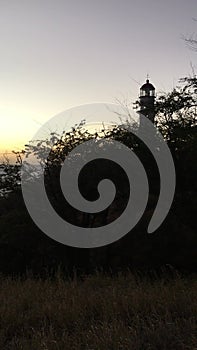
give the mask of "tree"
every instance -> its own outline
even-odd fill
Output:
[[[150,153],[144,144],[135,136],[121,126],[113,127],[109,130],[102,129],[104,136],[110,140],[118,140],[134,151],[144,165],[148,176],[152,201],[148,204],[144,217],[137,227],[135,232],[126,236],[121,240],[107,247],[90,250],[60,247],[57,242],[52,241],[43,235],[31,222],[24,207],[20,213],[22,204],[16,201],[20,192],[20,170],[22,154],[15,154],[19,158],[16,165],[4,164],[4,175],[0,176],[2,189],[9,191],[7,202],[2,202],[1,208],[11,208],[14,213],[7,219],[5,210],[5,222],[10,222],[7,230],[7,224],[0,226],[3,228],[0,243],[5,242],[9,246],[17,246],[18,242],[30,242],[23,253],[31,260],[25,262],[34,268],[42,266],[43,256],[48,267],[60,263],[64,266],[69,266],[70,271],[75,266],[80,267],[84,272],[95,266],[112,266],[112,261],[115,257],[119,264],[146,264],[152,261],[153,265],[167,262],[171,259],[176,262],[176,252],[181,246],[181,252],[185,252],[186,240],[190,245],[187,254],[191,252],[196,242],[190,231],[196,227],[197,187],[196,177],[197,167],[197,125],[196,116],[197,94],[197,82],[195,77],[187,77],[181,80],[181,85],[169,93],[158,96],[156,103],[156,124],[171,149],[175,164],[177,176],[177,185],[174,203],[170,215],[166,220],[166,226],[153,236],[147,236],[145,220],[151,216],[158,198],[159,180],[158,170]],[[113,182],[117,190],[117,197],[108,210],[101,214],[97,214],[93,217],[76,210],[67,203],[62,194],[59,182],[59,176],[62,165],[65,159],[75,147],[91,139],[99,140],[101,135],[90,133],[86,128],[84,119],[79,125],[75,125],[69,132],[63,132],[61,136],[51,132],[48,139],[31,142],[24,148],[27,156],[35,155],[45,170],[45,181],[47,194],[58,214],[69,221],[81,226],[99,226],[110,222],[120,215],[127,204],[128,196],[128,184],[124,172],[117,166],[111,162],[103,159],[90,163],[79,177],[79,187],[82,194],[86,199],[92,201],[98,198],[97,186],[100,180],[109,177]],[[169,247],[173,245],[173,247],[169,256]],[[183,233],[186,226],[187,237]],[[51,262],[51,256],[55,258],[55,262]],[[13,216],[15,220],[12,228]],[[20,223],[15,222],[17,217]],[[18,194],[13,198],[13,193]],[[36,261],[31,261],[33,256]],[[20,232],[22,237],[19,241]]]

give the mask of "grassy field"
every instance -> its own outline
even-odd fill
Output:
[[[195,315],[197,315],[197,281],[195,277],[183,278],[178,276],[171,278],[163,277],[156,280],[144,277],[140,277],[130,272],[113,277],[99,274],[87,276],[82,279],[64,280],[59,274],[55,279],[37,280],[30,277],[25,279],[0,278],[0,349],[25,349],[55,349],[114,350],[118,349],[141,350],[147,349],[154,350],[192,350],[197,349],[197,331]]]

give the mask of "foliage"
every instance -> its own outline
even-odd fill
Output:
[[[196,111],[197,103],[197,92],[196,88],[197,84],[197,78],[185,78],[180,81],[185,83],[183,87],[181,86],[178,87],[171,92],[165,94],[161,94],[158,98],[156,102],[156,124],[159,129],[168,142],[172,145],[177,143],[177,147],[182,142],[186,143],[187,141],[189,142],[192,135],[196,132],[197,120],[197,115]]]
[[[3,165],[4,173],[0,177],[1,190],[8,195],[0,200],[1,224],[0,247],[2,251],[1,270],[7,273],[14,271],[18,273],[24,273],[27,268],[41,275],[47,267],[53,270],[60,264],[70,271],[75,267],[85,271],[90,271],[97,267],[116,270],[120,267],[133,266],[144,268],[148,266],[152,268],[170,263],[178,267],[195,270],[197,262],[195,248],[197,238],[195,232],[196,227],[197,187],[196,175],[197,171],[197,129],[196,120],[197,84],[196,77],[182,79],[182,85],[169,93],[158,96],[156,103],[156,124],[168,143],[174,159],[177,177],[177,184],[174,202],[169,215],[164,223],[154,235],[148,236],[146,231],[147,223],[152,215],[159,195],[159,175],[157,167],[151,154],[144,144],[120,125],[109,130],[104,128],[101,135],[90,133],[86,128],[84,119],[79,125],[75,125],[73,129],[60,135],[53,133],[45,140],[39,140],[26,145],[25,152],[26,156],[30,157],[34,155],[45,169],[45,183],[48,196],[58,214],[70,222],[85,227],[100,226],[111,222],[123,212],[128,200],[129,184],[123,170],[112,162],[101,159],[96,162],[91,162],[81,173],[79,179],[79,187],[82,194],[87,200],[94,200],[98,198],[97,185],[102,178],[110,178],[116,186],[116,197],[110,207],[101,213],[93,215],[87,215],[71,207],[62,194],[59,182],[59,177],[61,166],[66,156],[78,145],[93,138],[98,141],[103,134],[108,139],[120,141],[133,150],[140,159],[146,170],[149,181],[150,189],[149,201],[144,215],[138,226],[134,230],[121,240],[107,247],[90,250],[62,247],[45,236],[35,226],[28,215],[20,191],[20,174],[21,158],[24,154],[17,153],[17,162],[14,166],[8,162]],[[9,255],[9,263],[6,261]]]
[[[20,180],[21,178],[20,174],[20,170],[22,162],[22,156],[24,153],[24,151],[20,152],[12,152],[16,155],[16,160],[15,164],[11,164],[8,157],[6,155],[4,158],[4,162],[0,166],[0,196],[7,196],[9,192],[17,191],[20,187]]]

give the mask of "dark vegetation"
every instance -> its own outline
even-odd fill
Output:
[[[20,185],[20,169],[23,153],[16,153],[17,161],[15,165],[11,165],[7,162],[1,166],[4,171],[0,178],[1,193],[0,204],[0,270],[2,274],[10,275],[22,275],[29,271],[36,276],[45,276],[49,273],[54,274],[60,266],[65,274],[72,275],[74,270],[80,273],[89,273],[97,269],[116,272],[123,269],[157,270],[159,272],[164,266],[170,271],[175,268],[186,272],[196,271],[197,263],[197,257],[196,246],[197,242],[196,225],[197,183],[196,179],[197,167],[197,117],[196,113],[197,103],[197,79],[193,77],[183,79],[180,87],[167,94],[160,95],[156,102],[156,125],[164,137],[172,153],[176,169],[177,181],[175,197],[172,207],[166,219],[159,229],[152,234],[147,234],[147,227],[156,205],[159,194],[159,176],[157,167],[154,160],[145,145],[132,134],[121,127],[117,127],[104,131],[106,138],[119,141],[133,149],[145,167],[150,185],[150,192],[148,204],[143,217],[134,229],[119,241],[105,247],[92,249],[81,249],[64,246],[52,240],[42,233],[32,221],[24,205]],[[92,227],[104,225],[112,221],[121,214],[127,204],[129,186],[127,177],[123,170],[115,163],[102,159],[89,163],[81,173],[79,179],[79,185],[81,192],[86,199],[93,200],[98,199],[97,185],[101,179],[108,177],[114,182],[117,191],[115,199],[110,207],[100,214],[86,215],[71,207],[64,198],[59,185],[59,174],[62,162],[72,149],[78,145],[92,138],[99,139],[99,134],[92,135],[86,130],[84,121],[70,131],[61,135],[51,134],[51,139],[35,144],[26,145],[25,154],[36,154],[45,167],[45,182],[48,195],[56,211],[67,220],[83,227]],[[51,149],[47,162],[44,162],[44,154]],[[50,146],[55,138],[55,148]]]
[[[0,348],[6,350],[77,350],[81,349],[88,350],[140,350],[144,349],[159,350],[195,350],[197,342],[195,314],[197,314],[197,284],[194,277],[184,278],[177,274],[170,278],[164,274],[160,279],[151,279],[129,273],[125,274],[121,273],[113,277],[98,273],[79,280],[75,276],[71,281],[58,274],[52,279],[41,280],[29,277],[22,279],[0,278]]]

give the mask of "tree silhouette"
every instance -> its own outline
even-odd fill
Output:
[[[141,265],[171,263],[181,266],[189,265],[195,266],[193,250],[197,239],[193,231],[196,227],[197,187],[196,177],[197,167],[197,121],[196,117],[197,93],[197,81],[195,77],[187,77],[181,80],[181,85],[169,93],[159,95],[156,102],[156,125],[166,140],[171,150],[175,164],[177,176],[177,182],[175,198],[171,211],[164,224],[155,235],[148,236],[146,230],[146,222],[154,209],[159,192],[159,179],[158,170],[149,151],[141,141],[121,125],[103,131],[101,135],[91,133],[87,130],[84,119],[79,125],[75,125],[69,132],[63,132],[61,136],[51,132],[48,139],[35,141],[28,144],[22,153],[16,153],[17,161],[13,166],[6,161],[3,165],[4,172],[0,176],[0,181],[3,197],[0,201],[0,207],[3,219],[1,226],[0,244],[10,260],[10,263],[2,262],[2,269],[17,267],[21,271],[22,265],[29,266],[35,270],[62,264],[71,270],[75,266],[87,271],[93,267],[104,266],[112,267],[115,261],[115,266]],[[145,167],[150,185],[150,195],[149,202],[142,220],[132,233],[110,246],[91,250],[62,247],[45,237],[33,224],[27,214],[20,192],[20,170],[22,158],[24,154],[28,157],[35,155],[45,170],[45,183],[48,196],[57,213],[70,222],[84,227],[91,226],[101,226],[115,220],[124,210],[128,200],[128,183],[124,171],[112,162],[102,159],[89,163],[79,175],[79,187],[82,195],[88,200],[92,201],[98,198],[97,185],[102,178],[110,178],[116,186],[117,192],[115,200],[109,208],[102,213],[93,215],[84,214],[69,205],[62,194],[59,181],[59,176],[62,164],[66,158],[75,147],[90,139],[99,140],[103,135],[109,140],[115,140],[121,142],[134,151]],[[19,263],[13,263],[13,256]],[[26,248],[21,252],[21,246]]]

